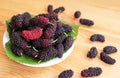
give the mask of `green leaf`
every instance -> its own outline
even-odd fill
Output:
[[[5,48],[7,56],[11,59],[17,62],[21,63],[30,64],[34,64],[32,65],[43,63],[41,60],[40,63],[38,59],[35,59],[26,55],[22,55],[21,57],[17,56],[12,52],[11,47],[11,43],[12,45],[11,40],[10,40],[5,44]],[[62,23],[70,24],[68,25],[72,26],[73,30],[74,31],[66,34],[68,35],[71,36],[69,35],[73,36],[74,39],[76,39],[78,32],[79,25],[74,25],[64,22]],[[11,30],[9,26],[10,20],[7,20],[6,22],[7,30],[8,34],[9,32],[9,37],[11,34]],[[54,58],[53,57],[53,59],[54,59]],[[48,61],[49,61],[49,60],[48,59]]]

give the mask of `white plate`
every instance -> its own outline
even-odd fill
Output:
[[[71,48],[66,52],[64,53],[62,58],[55,58],[49,61],[39,64],[34,65],[32,64],[21,63],[19,63],[27,66],[36,67],[46,67],[54,65],[59,63],[66,59],[72,52],[74,47],[74,43]],[[9,40],[9,36],[7,31],[6,30],[3,36],[3,45],[5,49],[5,45]]]

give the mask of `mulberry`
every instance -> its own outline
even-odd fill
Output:
[[[23,54],[23,50],[19,47],[13,44],[12,43],[11,49],[14,54],[18,56],[22,56]]]
[[[64,33],[65,29],[62,27],[62,23],[60,22],[57,23],[57,27],[56,30],[58,30],[54,33],[57,35],[65,34]]]
[[[81,18],[79,21],[81,24],[85,25],[90,26],[94,25],[94,22],[92,20],[86,19]]]
[[[58,44],[58,46],[57,44],[55,48],[58,50],[57,57],[60,58],[62,57],[64,52],[64,48],[63,44]]]
[[[57,40],[55,44],[59,44],[63,42],[66,37],[63,33],[62,35],[59,36],[58,35]]]
[[[37,39],[39,40],[35,40],[32,42],[33,46],[40,48],[44,47],[42,48],[47,47],[51,45],[52,45],[52,41],[49,39]]]
[[[66,10],[65,9],[64,7],[63,7],[59,7],[54,10],[54,11],[57,15],[60,11],[61,13]]]
[[[66,50],[67,50],[72,46],[73,42],[73,37],[72,36],[68,36],[68,38],[67,36],[63,43],[65,51]]]
[[[51,59],[55,57],[56,57],[57,53],[58,53],[56,49],[52,46],[48,46],[50,47],[47,47],[39,53],[38,59],[42,61],[46,61]]]
[[[103,52],[106,52],[104,53],[109,54],[117,52],[117,48],[113,46],[107,46],[103,48]]]
[[[38,23],[42,25],[47,25],[49,23],[49,19],[43,16],[39,16],[37,17],[38,19]]]
[[[41,37],[43,33],[42,29],[38,27],[35,28],[31,30],[23,30],[22,33],[22,37],[23,37],[27,40],[33,40],[37,39]]]
[[[107,53],[102,52],[100,55],[100,59],[104,62],[108,64],[112,64],[111,65],[115,63],[117,61],[106,54]]]
[[[91,58],[95,58],[97,56],[98,52],[96,47],[92,47],[88,53],[87,52],[87,57]]]
[[[52,5],[48,5],[47,12],[48,10],[48,14],[49,13],[53,12],[53,6]]]
[[[104,42],[105,41],[105,37],[103,35],[99,34],[93,34],[90,38],[91,41],[95,41]]]
[[[75,19],[76,18],[79,18],[81,14],[81,12],[80,11],[76,11],[74,14]]]
[[[74,72],[70,69],[68,70],[66,70],[60,73],[58,77],[59,78],[71,78],[73,76]]]
[[[81,71],[81,76],[86,77],[90,77],[97,76],[101,75],[102,71],[102,69],[98,67],[90,67],[87,69],[85,69]]]
[[[64,28],[66,33],[70,32],[74,29],[72,27],[66,24],[62,26],[64,27],[62,28]]]
[[[16,44],[15,45],[22,48],[23,49],[25,49],[27,46],[27,42],[22,38],[20,33],[18,32],[13,32],[11,36],[12,44]]]
[[[24,51],[26,55],[31,56],[29,57],[37,58],[39,54],[39,53],[34,50],[35,49],[30,48],[26,48]]]

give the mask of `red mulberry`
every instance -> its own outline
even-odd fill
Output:
[[[29,30],[23,30],[22,33],[22,37],[23,37],[27,40],[33,40],[37,39],[41,37],[43,32],[41,28],[37,27],[35,29]]]

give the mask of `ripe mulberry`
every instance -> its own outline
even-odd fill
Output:
[[[73,42],[73,37],[72,36],[68,36],[68,38],[67,36],[63,43],[64,47],[64,50],[67,50],[72,46]]]
[[[100,59],[104,62],[108,64],[112,64],[111,65],[115,63],[117,61],[106,54],[107,53],[102,52],[100,55]]]
[[[22,48],[23,49],[25,49],[27,47],[27,43],[21,36],[20,32],[13,32],[11,36],[12,44],[16,44],[15,45]]]
[[[39,40],[35,40],[32,42],[33,46],[37,47],[38,48],[42,48],[47,47],[51,45],[52,45],[52,41],[49,39],[37,39]]]
[[[66,24],[62,26],[64,27],[62,28],[64,28],[66,33],[71,32],[72,32],[73,28],[70,26]]]
[[[106,52],[104,53],[109,54],[117,52],[117,48],[113,46],[107,46],[103,48],[103,52]]]
[[[58,77],[59,78],[72,78],[72,77],[74,73],[71,69],[67,70],[66,70],[60,73]]]
[[[57,57],[60,58],[62,57],[64,52],[64,48],[63,44],[58,44],[54,47],[58,50]]]
[[[93,34],[90,38],[91,41],[95,41],[104,42],[105,41],[105,37],[103,35],[99,34]]]
[[[81,14],[81,12],[80,11],[76,11],[74,14],[75,19],[76,18],[79,18]]]
[[[36,58],[38,57],[39,53],[34,50],[35,49],[30,48],[26,48],[24,51],[25,54],[31,57]]]
[[[97,56],[98,52],[96,47],[92,47],[88,53],[87,52],[87,57],[91,58],[95,58]]]
[[[59,7],[54,10],[54,11],[56,14],[61,13],[66,10],[65,9],[64,7]]]
[[[53,12],[53,6],[52,5],[48,5],[47,12],[48,10],[48,14],[49,13]]]
[[[56,49],[52,46],[48,46],[50,47],[47,47],[43,50],[40,52],[39,53],[38,59],[42,61],[46,61],[51,59],[55,57],[56,57],[57,53],[58,53]]]
[[[23,54],[23,50],[19,47],[13,44],[12,43],[11,49],[14,54],[18,56],[22,56]]]
[[[63,27],[61,22],[58,22],[57,25],[56,31],[57,30],[55,33],[57,35],[65,34],[64,33],[65,29]]]
[[[101,75],[102,71],[103,70],[99,67],[90,67],[87,69],[85,69],[81,71],[81,76],[86,77],[90,77],[97,76]]]
[[[79,21],[81,24],[85,25],[90,26],[94,25],[94,22],[92,20],[86,19],[81,18]]]
[[[57,42],[56,40],[55,44],[59,44],[63,42],[66,37],[63,33],[61,36],[60,34],[57,38]]]

